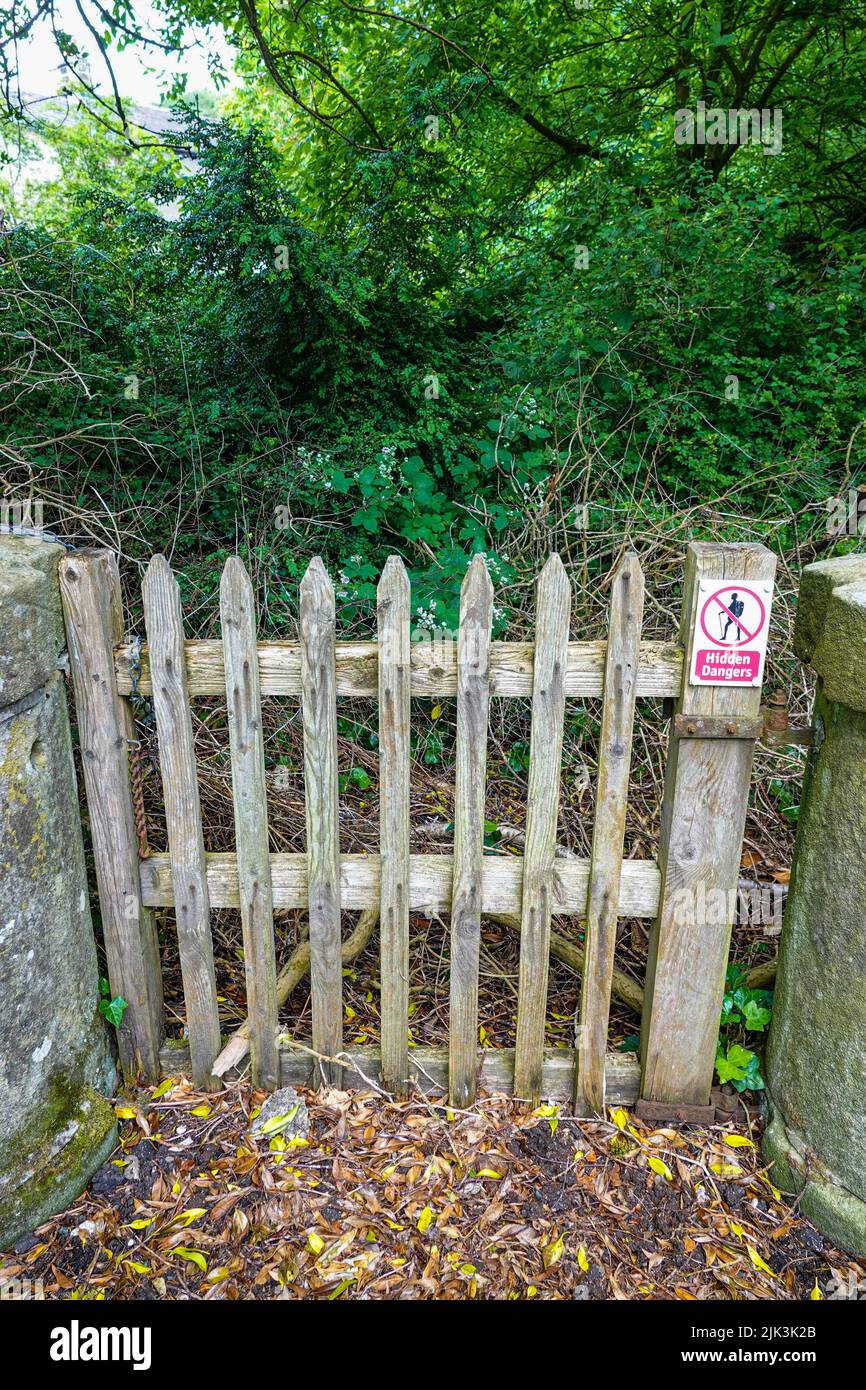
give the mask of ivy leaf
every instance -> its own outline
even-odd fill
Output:
[[[99,1004],[99,1011],[116,1029],[120,1028],[124,1012],[128,1006],[127,1002],[121,996],[116,996],[109,1001],[104,999]]]

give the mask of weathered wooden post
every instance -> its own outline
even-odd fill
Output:
[[[0,1249],[6,1247],[75,1199],[116,1142],[114,1112],[107,1100],[117,1079],[106,1027],[98,1012],[98,970],[90,915],[79,809],[63,674],[64,635],[57,568],[64,548],[35,538],[1,535],[0,540]]]
[[[642,1034],[642,1108],[648,1118],[666,1111],[681,1119],[713,1120],[709,1103],[755,742],[760,730],[761,679],[775,559],[763,545],[694,543],[688,546],[681,629],[685,655],[682,690],[674,710],[667,766],[658,862],[661,875],[659,911],[650,937]],[[725,679],[722,662],[744,661],[758,655],[757,665],[733,667],[749,677]],[[707,679],[726,683],[694,683],[697,658]],[[740,632],[742,622],[743,644],[721,647]],[[713,653],[720,653],[718,678],[712,675]]]
[[[773,1160],[772,1180],[787,1192],[802,1192],[801,1208],[834,1242],[862,1256],[866,1253],[866,845],[866,556],[859,555],[820,562],[804,569],[794,640],[796,653],[817,671],[819,678],[813,717],[814,731],[798,824],[793,870],[781,942],[778,978],[768,1045],[767,1072],[771,1119],[764,1141],[764,1155]]]
[[[130,706],[117,694],[113,650],[123,637],[122,597],[116,556],[108,550],[79,550],[60,563],[60,579],[78,722],[103,931],[111,990],[127,1002],[118,1040],[123,1072],[155,1081],[159,1076],[159,1049],[163,1035],[163,1001],[157,935],[153,914],[141,901],[138,849],[129,770],[129,748],[136,735]]]

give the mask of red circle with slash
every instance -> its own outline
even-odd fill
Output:
[[[719,589],[707,599],[701,611],[700,623],[701,628],[708,640],[715,646],[735,647],[756,639],[763,629],[766,619],[766,610],[763,602],[758,593],[748,587],[735,584],[728,584]],[[740,595],[747,595],[756,601],[760,614],[759,622],[754,632],[749,633],[745,627],[742,618],[737,618],[718,595],[736,593]],[[716,604],[718,608],[730,618],[737,630],[744,632],[746,635],[738,639],[726,640],[711,634],[706,624],[706,616],[711,604]]]

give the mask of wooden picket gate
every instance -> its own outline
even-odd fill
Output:
[[[693,686],[688,679],[701,580],[772,581],[775,559],[763,546],[692,544],[688,550],[679,642],[641,641],[644,580],[636,555],[626,553],[611,578],[608,641],[569,641],[571,587],[559,557],[551,556],[536,582],[536,643],[491,642],[493,589],[482,557],[473,559],[463,583],[457,643],[412,643],[409,580],[400,560],[388,560],[377,589],[378,642],[337,642],[334,592],[322,563],[314,558],[300,586],[299,641],[258,642],[253,589],[240,559],[228,560],[221,581],[221,640],[185,641],[179,589],[164,557],[153,558],[142,585],[147,641],[124,638],[117,561],[109,551],[80,551],[63,560],[61,579],[111,990],[128,1002],[119,1038],[123,1066],[150,1078],[188,1066],[197,1085],[214,1086],[221,1046],[210,924],[211,907],[241,908],[252,1077],[264,1089],[289,1081],[361,1084],[372,1075],[397,1096],[414,1084],[447,1088],[454,1106],[472,1103],[478,1081],[528,1099],[573,1099],[579,1114],[642,1098],[698,1113],[708,1104],[731,924],[705,920],[699,905],[710,891],[736,889],[760,699],[760,688]],[[457,697],[454,855],[409,854],[410,704],[412,696]],[[485,770],[489,699],[530,696],[533,705],[523,859],[484,854]],[[337,699],[343,695],[378,699],[380,775],[380,854],[340,854],[337,757]],[[301,699],[308,854],[269,853],[261,700],[273,696]],[[603,699],[596,812],[590,860],[555,857],[565,703],[571,696]],[[635,699],[663,696],[672,715],[658,861],[622,859]],[[451,916],[450,1043],[446,1050],[408,1047],[409,913]],[[217,694],[227,699],[236,836],[236,853],[204,853],[189,700]],[[478,980],[481,919],[485,911],[520,914],[521,928],[516,1049],[478,1050]],[[379,909],[381,954],[381,1038],[379,1048],[343,1048],[341,910]],[[617,918],[652,918],[640,1060],[606,1050]],[[586,951],[576,1049],[544,1049],[551,915],[586,917]],[[133,693],[153,698],[170,852],[140,858],[129,770]],[[273,908],[309,910],[312,1039],[279,1040]],[[188,1051],[164,1044],[162,989],[153,908],[175,909],[186,1010]]]

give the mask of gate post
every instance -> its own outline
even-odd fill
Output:
[[[62,547],[35,537],[0,535],[0,1248],[5,1248],[75,1200],[116,1143],[115,1111],[106,1098],[115,1089],[116,1075],[107,1029],[98,1011],[98,969],[90,915],[80,817],[62,667],[64,640],[57,576]]]
[[[159,1079],[159,1049],[163,1035],[162,985],[154,913],[142,905],[137,840],[129,772],[129,743],[136,738],[131,710],[116,688],[114,650],[123,638],[122,598],[116,558],[110,550],[81,550],[63,560],[59,570],[78,719],[79,734],[107,961],[112,992],[128,1002],[118,1034],[121,1064],[126,1075],[140,1073],[151,1082]]]
[[[791,881],[780,947],[778,977],[767,1049],[767,1081],[771,1120],[764,1137],[764,1157],[772,1159],[771,1180],[787,1192],[802,1192],[801,1209],[834,1243],[863,1257],[866,1252],[866,879],[866,558],[863,554],[817,562],[803,571],[794,638],[796,655],[813,666],[819,677],[813,716],[814,737],[808,761],[798,824]]]
[[[680,640],[685,652],[682,689],[675,710],[668,752],[658,860],[661,881],[658,914],[652,929],[648,953],[641,1049],[641,1098],[679,1108],[709,1106],[725,976],[740,867],[742,842],[761,697],[761,686],[690,685],[690,672],[700,624],[700,581],[773,583],[776,557],[762,545],[691,543],[687,552]],[[689,717],[696,735],[688,734]]]

